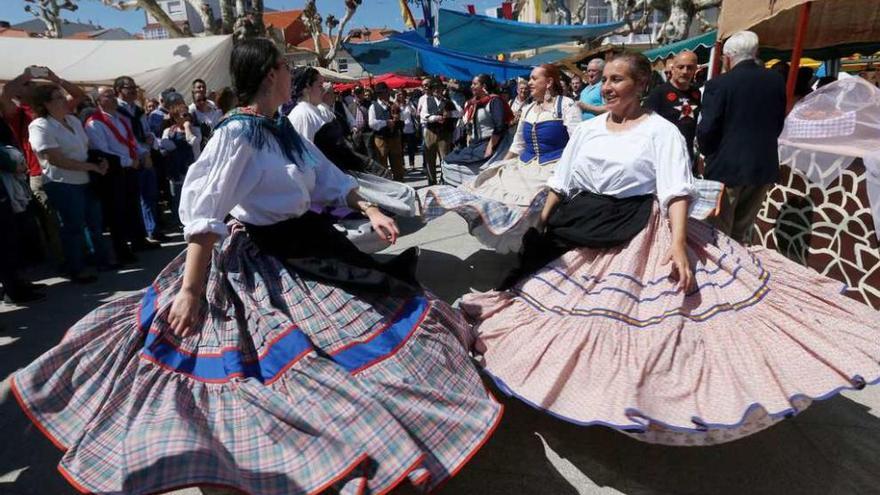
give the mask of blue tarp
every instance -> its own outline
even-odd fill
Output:
[[[495,55],[577,41],[583,41],[606,34],[624,25],[622,22],[588,25],[558,25],[527,23],[443,9],[439,9],[438,24],[440,47],[458,51],[483,55]]]
[[[428,74],[463,80],[471,80],[476,74],[485,73],[493,75],[497,81],[504,81],[521,76],[528,76],[531,70],[531,66],[497,61],[493,59],[433,46],[423,37],[415,31],[409,31],[404,33],[394,34],[382,41],[364,43],[344,44],[345,50],[367,71],[374,74],[379,74],[391,72],[413,74],[419,69]]]

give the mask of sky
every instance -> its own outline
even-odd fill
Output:
[[[80,8],[74,12],[63,11],[62,17],[75,22],[86,22],[91,21],[104,27],[121,27],[132,33],[140,33],[145,23],[145,16],[141,10],[122,12],[104,5],[99,0],[75,0]],[[353,18],[349,23],[349,27],[387,27],[399,30],[405,30],[400,13],[398,0],[364,0]],[[25,0],[0,0],[0,20],[6,20],[13,24],[33,19],[32,15],[24,11]],[[444,8],[465,11],[467,4],[474,4],[478,13],[483,13],[485,9],[500,4],[500,0],[444,0],[442,4]],[[341,19],[344,14],[344,0],[317,0],[317,6],[323,16],[332,13]],[[305,0],[263,0],[266,7],[281,10],[301,9]],[[409,5],[417,20],[421,20],[421,8],[415,5]]]

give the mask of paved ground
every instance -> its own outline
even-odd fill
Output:
[[[880,494],[880,386],[862,392],[850,393],[816,404],[801,415],[754,436],[724,446],[705,448],[671,448],[644,444],[602,427],[580,428],[553,419],[515,401],[507,400],[505,417],[495,435],[465,469],[444,487],[442,494],[632,494]],[[58,495],[75,493],[54,469],[61,455],[23,416],[9,392],[9,376],[56,343],[70,325],[100,303],[146,286],[164,265],[183,248],[181,242],[167,244],[162,250],[141,255],[142,267],[101,275],[99,283],[81,288],[59,279],[47,278],[49,299],[29,307],[0,306],[0,429],[0,494]],[[512,259],[483,249],[468,235],[460,218],[448,215],[426,226],[414,221],[401,223],[406,234],[388,255],[416,244],[423,248],[418,274],[425,285],[445,300],[452,301],[471,288],[490,288]],[[176,495],[199,493],[187,489]]]

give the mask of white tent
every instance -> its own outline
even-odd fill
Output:
[[[231,85],[229,63],[233,45],[231,35],[160,40],[128,40],[106,41],[0,37],[0,51],[3,55],[3,62],[0,66],[0,81],[7,81],[16,77],[31,65],[47,66],[62,78],[78,84],[94,85],[111,84],[116,77],[123,75],[131,76],[139,86],[143,88],[147,96],[158,96],[161,91],[172,86],[187,98],[192,80],[200,78],[205,80],[209,88],[217,89]]]
[[[359,80],[357,79],[326,68],[320,67],[315,67],[318,71],[323,76],[325,80],[335,83],[355,83]]]

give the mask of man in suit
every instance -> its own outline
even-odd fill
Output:
[[[740,243],[750,244],[753,223],[769,188],[779,178],[778,137],[783,129],[786,110],[785,82],[778,72],[766,69],[757,63],[758,36],[748,30],[734,33],[726,42],[723,49],[724,62],[729,71],[718,78],[707,82],[702,101],[703,105],[701,119],[697,127],[697,138],[701,151],[707,158],[705,178],[726,184],[719,215],[711,220],[714,225]]]

